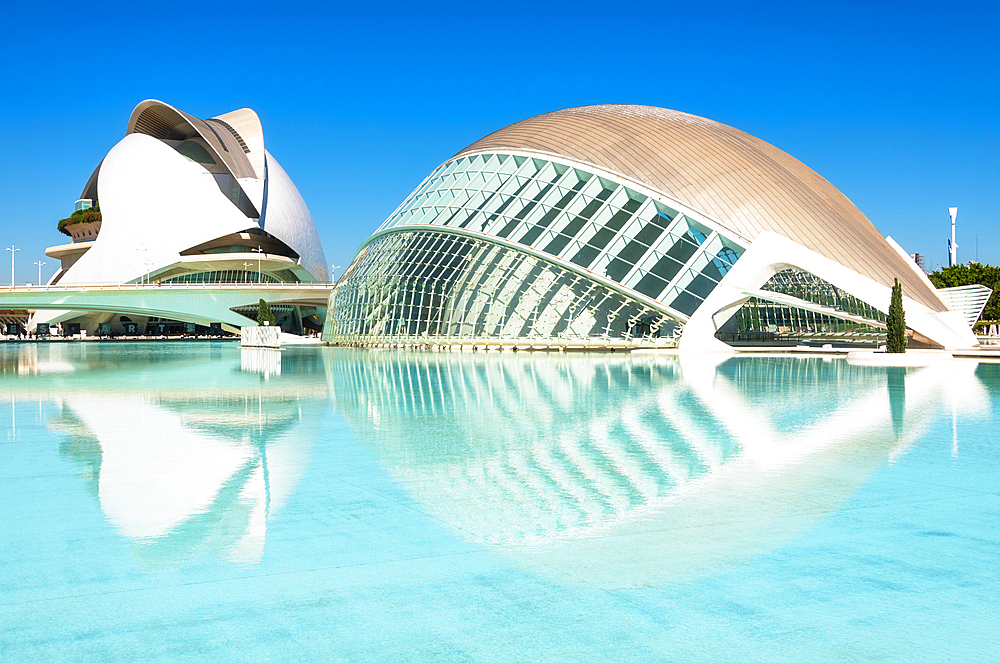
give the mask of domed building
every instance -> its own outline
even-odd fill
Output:
[[[140,102],[129,117],[125,137],[115,145],[90,176],[77,203],[77,213],[60,223],[60,230],[72,238],[71,243],[49,248],[45,253],[61,262],[49,286],[153,284],[299,284],[326,283],[329,279],[326,260],[312,216],[291,179],[265,147],[263,128],[255,111],[244,109],[201,120],[157,100]],[[243,324],[254,324],[259,293],[246,292],[245,299],[200,297],[193,287],[187,300],[176,295],[168,302],[134,296],[119,309],[38,310],[28,325],[61,323],[80,330],[142,333],[155,327],[176,327],[185,322],[208,327],[214,320],[232,331]],[[319,306],[279,301],[272,306],[285,331],[299,331],[312,320],[318,330],[326,292]],[[69,303],[92,301],[94,297],[67,297]]]
[[[817,338],[880,333],[884,329],[894,278],[902,284],[907,325],[913,345],[953,348],[976,346],[976,340],[960,312],[951,311],[919,268],[891,238],[885,238],[841,192],[798,160],[758,138],[717,122],[676,111],[642,106],[602,105],[556,111],[518,122],[475,142],[435,169],[360,248],[331,296],[323,335],[327,342],[349,344],[409,343],[494,344],[600,347],[673,346],[694,350],[728,349],[724,342],[770,338],[793,332]]]

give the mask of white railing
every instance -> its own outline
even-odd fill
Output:
[[[179,290],[202,289],[212,289],[285,290],[292,289],[296,290],[327,291],[332,290],[333,286],[328,284],[268,283],[264,284],[246,283],[174,283],[167,284],[147,283],[140,284],[131,283],[93,282],[95,283],[63,285],[21,285],[0,287],[0,291],[15,292],[53,292],[87,290],[152,290],[175,289]]]

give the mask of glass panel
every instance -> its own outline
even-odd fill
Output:
[[[678,211],[657,201],[654,200],[653,203],[659,215],[671,220],[675,219],[679,213]]]
[[[673,297],[668,303],[670,307],[690,317],[698,308],[703,300],[684,290],[676,289],[672,289]]]
[[[656,299],[668,285],[668,281],[661,278],[652,273],[646,273],[634,287],[635,290],[652,298]]]
[[[655,207],[646,207],[642,213],[647,218],[643,218],[644,223],[636,234],[634,239],[627,244],[610,264],[607,269],[607,276],[620,283],[631,269],[632,264],[638,263],[648,250],[651,245],[656,242],[659,237],[670,223],[671,219],[657,211]]]
[[[542,162],[541,167],[538,163],[538,160],[521,157],[521,161],[516,162],[517,168],[517,175],[530,178],[537,177],[540,171],[545,169],[546,166],[548,166],[547,162]]]
[[[575,237],[585,227],[586,223],[605,203],[612,194],[617,185],[598,177],[591,181],[587,188],[592,190],[596,186],[604,186],[598,193],[597,197],[590,200],[580,209],[576,217],[560,229],[561,235],[547,245],[543,251],[555,255],[559,255],[565,247],[570,239]],[[577,200],[585,200],[587,196],[581,195]]]
[[[659,298],[674,280],[681,289],[671,290],[673,299],[705,296],[732,266],[742,250],[672,208],[600,176],[543,159],[490,154],[459,159],[442,166],[391,220],[392,224],[445,224],[489,233],[566,258],[587,269],[593,269],[648,296]],[[442,272],[451,263],[430,250],[406,259],[413,265],[405,278],[432,278],[426,265],[436,264],[434,271]],[[498,278],[483,267],[482,279]],[[395,299],[385,307],[405,306]],[[685,265],[695,270],[686,276]],[[518,311],[515,300],[507,303]],[[472,322],[473,329],[486,323]]]
[[[631,217],[632,212],[627,209],[629,205],[637,208],[639,204],[634,201],[628,201],[625,208],[614,212],[611,216],[589,240],[585,246],[571,258],[573,262],[587,268],[594,260],[607,246],[624,225]],[[610,208],[601,211],[610,213]]]
[[[573,199],[577,194],[586,184],[586,180],[578,178],[572,190],[563,190],[564,192],[560,199],[556,202],[555,206],[542,216],[533,227],[522,237],[518,240],[521,244],[528,245],[532,245],[538,238],[544,229],[548,227],[557,216]],[[580,172],[574,169],[573,174]]]
[[[500,162],[496,155],[486,155],[489,157],[483,167],[483,172],[496,172],[500,166]]]
[[[379,237],[366,247],[348,269],[330,304],[323,339],[336,343],[428,342],[435,343],[509,343],[517,341],[604,346],[647,344],[668,346],[675,342],[677,323],[629,298],[578,275],[522,253],[480,240],[442,235],[429,231],[408,231]],[[430,277],[424,266],[436,266]]]

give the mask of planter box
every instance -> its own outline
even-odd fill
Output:
[[[241,328],[241,346],[246,347],[255,347],[278,348],[282,345],[280,336],[281,328],[276,326],[247,326]]]

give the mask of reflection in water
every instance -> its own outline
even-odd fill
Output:
[[[899,437],[902,433],[905,416],[905,381],[906,369],[899,367],[886,367],[888,394],[890,405],[892,423],[894,433]]]
[[[879,466],[903,453],[920,435],[940,404],[980,410],[988,401],[971,363],[949,361],[914,370],[855,367],[841,360],[786,358],[735,358],[722,362],[709,356],[520,356],[342,352],[328,355],[328,374],[338,410],[350,421],[390,473],[431,514],[463,535],[532,568],[605,587],[636,586],[681,578],[768,552],[852,495]]]
[[[57,359],[70,368],[58,376],[46,376],[40,368],[15,384],[3,382],[0,391],[15,388],[18,400],[33,392],[60,405],[60,413],[47,421],[48,428],[63,433],[60,452],[72,461],[109,522],[132,544],[136,559],[147,569],[172,568],[193,556],[208,555],[244,565],[258,562],[262,556],[268,523],[288,500],[309,460],[326,400],[324,385],[287,378],[264,383],[260,375],[244,373],[232,365],[239,349],[229,348],[224,356],[219,346],[152,347],[59,348],[41,347],[42,357],[17,355],[31,367],[51,366]],[[300,357],[291,362],[299,372],[309,372]],[[322,370],[319,356],[305,361]],[[280,368],[269,373],[272,378],[280,374]]]
[[[307,462],[312,440],[298,432],[299,408],[297,400],[266,402],[249,394],[201,397],[196,393],[182,396],[139,394],[69,394],[63,401],[63,416],[49,423],[52,428],[73,434],[62,450],[79,461],[107,519],[136,546],[137,555],[151,567],[166,566],[192,554],[213,553],[235,563],[256,563],[262,555],[268,519],[282,507]]]
[[[905,453],[941,411],[958,418],[988,411],[991,395],[978,376],[1000,368],[963,361],[936,361],[923,368],[858,367],[838,359],[776,357],[714,358],[710,356],[416,353],[319,348],[250,355],[234,346],[141,344],[53,345],[0,349],[0,401],[10,400],[12,437],[21,403],[55,402],[60,412],[46,423],[61,434],[60,453],[73,462],[109,523],[131,543],[137,560],[148,569],[172,568],[200,554],[248,565],[261,560],[268,526],[296,487],[329,412],[328,397],[385,469],[431,517],[522,567],[602,587],[632,587],[689,577],[767,553],[835,509],[861,487],[876,469]]]
[[[0,375],[28,375],[44,373],[60,373],[74,370],[72,364],[66,360],[66,347],[62,343],[52,344],[43,344],[41,354],[37,343],[13,344],[0,354]]]
[[[245,372],[256,373],[262,374],[266,381],[272,375],[281,375],[281,349],[265,348],[243,347],[240,349],[241,355],[241,370]]]

